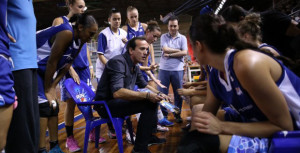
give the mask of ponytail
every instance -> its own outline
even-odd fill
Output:
[[[223,17],[226,21],[226,22],[230,22],[237,23],[241,21],[246,16],[248,12],[244,9],[241,7],[237,5],[231,5],[224,9],[221,13]]]
[[[260,29],[261,20],[260,15],[256,13],[251,13],[245,17],[243,21],[239,22],[238,26],[238,30],[241,36],[246,35],[244,34],[249,34],[254,39],[251,41],[262,41],[261,34],[261,27]]]
[[[147,26],[146,30],[149,30],[151,32],[155,30],[157,30],[161,32],[161,30],[157,22],[158,21],[150,20],[151,21],[147,22]]]
[[[74,23],[75,23],[74,27],[77,28],[79,24],[83,25],[84,29],[85,28],[91,27],[93,24],[97,24],[96,20],[95,19],[92,15],[88,15],[87,13],[82,13],[84,14],[76,14],[71,17],[69,21],[69,22]]]
[[[118,9],[114,8],[112,8],[109,13],[108,17],[110,18],[112,15],[112,14],[116,13],[120,13],[121,15],[121,13]]]
[[[133,10],[137,10],[137,8],[132,6],[128,6],[126,11],[127,13],[133,11]]]
[[[75,0],[65,0],[66,6],[68,6],[72,4],[72,5],[77,1]]]

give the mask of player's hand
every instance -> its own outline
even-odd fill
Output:
[[[16,43],[16,42],[15,38],[8,33],[7,33],[9,38],[11,42]]]
[[[154,65],[150,65],[149,69],[152,70],[157,70],[155,69],[159,66],[156,64],[152,64]]]
[[[70,68],[69,71],[70,76],[72,77],[77,84],[80,84],[80,79],[78,75],[74,69],[72,68]]]
[[[207,89],[207,86],[205,85],[200,85],[194,88],[196,90],[203,90]]]
[[[161,85],[161,81],[157,79],[153,79],[153,80],[159,87],[164,88],[168,88],[162,84]]]
[[[192,118],[192,126],[194,127],[200,132],[208,134],[217,135],[222,133],[222,129],[220,120],[216,118],[213,114],[212,114],[208,112],[201,111],[193,113]]]
[[[56,88],[55,87],[51,87],[47,90],[46,88],[45,91],[45,95],[48,101],[50,106],[52,107],[52,101],[56,101],[57,97],[56,99]]]
[[[13,109],[15,110],[16,109],[18,105],[17,96],[15,96],[15,102],[13,104]]]
[[[183,84],[183,88],[188,88],[193,84],[190,82],[186,82]]]
[[[95,76],[93,68],[88,69],[90,70],[90,75],[92,81],[95,77]]]
[[[125,45],[128,41],[127,38],[122,38],[122,41]]]

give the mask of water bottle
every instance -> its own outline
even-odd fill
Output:
[[[163,101],[160,101],[160,105],[167,109],[168,110],[174,113],[179,114],[180,113],[180,109],[176,106],[165,100],[161,100]]]
[[[138,88],[137,91],[142,92],[149,92],[153,93],[150,89],[146,88]]]
[[[180,113],[180,109],[176,106],[165,100],[163,100],[159,102],[159,104],[168,110],[174,113],[178,114]],[[143,92],[149,92],[153,93],[152,91],[147,88],[141,88],[143,89],[139,89],[136,91]]]

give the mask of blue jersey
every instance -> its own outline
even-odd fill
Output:
[[[76,58],[75,59],[72,66],[73,66],[74,69],[84,69],[88,67],[89,65],[87,55],[87,49],[86,42],[82,47],[81,51],[80,52]],[[69,21],[67,17],[65,16],[60,17],[63,19],[64,23],[69,23]]]
[[[126,37],[128,41],[133,38],[136,37],[140,36],[144,36],[145,34],[144,28],[143,27],[141,23],[139,21],[139,26],[137,31],[136,32],[133,28],[132,29],[128,23],[127,26],[127,37]],[[151,63],[151,56],[149,55],[148,61],[148,65],[152,64]],[[127,47],[124,47],[125,50],[122,52],[125,53],[126,48]],[[127,42],[126,44],[125,46],[127,46]]]
[[[130,24],[127,24],[127,39],[128,41],[133,38],[136,37],[145,35],[145,32],[143,27],[141,23],[139,23],[139,26],[137,31],[136,31],[132,28],[128,25]]]
[[[62,20],[63,18],[63,23],[69,23],[69,19],[65,16],[61,16]]]
[[[9,47],[9,38],[8,38],[6,26],[7,26],[6,20],[7,12],[7,0],[1,0],[0,3],[0,68],[1,66],[0,73],[0,107],[12,104],[15,100],[15,93],[13,88],[14,84],[12,72],[11,73],[12,66],[10,58]]]
[[[237,51],[231,50],[227,52],[225,57],[224,64],[226,73],[225,76],[227,79],[228,83],[220,77],[220,73],[218,70],[214,69],[211,71],[209,81],[210,87],[212,92],[216,98],[223,102],[230,107],[238,114],[244,117],[244,121],[246,122],[263,121],[267,120],[266,116],[260,110],[245,89],[243,89],[236,76],[233,69],[234,56]],[[284,96],[293,118],[295,119],[295,123],[298,128],[300,127],[300,78],[298,77],[280,62],[278,62],[281,66],[283,71],[281,77],[276,83],[281,92]]]
[[[103,30],[100,33],[98,37],[98,47],[97,52],[98,54],[102,54],[107,60],[109,60],[117,55],[119,55],[123,53],[125,46],[124,42],[121,40],[127,36],[127,32],[120,28],[118,29],[118,33],[116,34],[112,31],[110,27],[108,27]],[[104,70],[105,66],[100,60],[101,59],[97,58],[96,65],[96,77],[100,79]]]
[[[52,45],[51,40],[53,36],[62,31],[67,30],[71,31],[73,34],[74,32],[72,28],[69,23],[63,23],[63,24],[56,26],[50,27],[46,29],[37,32],[36,36],[37,40],[37,44],[38,64],[38,99],[39,103],[43,103],[47,102],[47,98],[45,97],[44,86],[44,77],[48,60],[51,53],[51,49]],[[72,63],[76,56],[78,52],[79,47],[74,39],[74,34],[73,36],[73,40],[69,47],[67,49],[64,54],[59,61],[57,65],[56,71],[60,70],[61,69],[66,65],[64,64]]]
[[[9,47],[9,39],[7,33],[7,28],[6,30],[7,26],[6,20],[7,12],[7,0],[4,0],[0,1],[0,54],[3,54],[8,57],[10,56],[8,49]]]
[[[282,53],[275,47],[271,45],[265,43],[261,43],[263,44],[260,44],[258,48],[260,49],[264,47],[269,47],[273,49],[280,55],[282,55]]]
[[[37,44],[38,64],[38,68],[40,72],[45,72],[48,59],[50,55],[51,51],[52,44],[51,41],[50,41],[53,36],[62,31],[67,30],[71,31],[73,34],[73,30],[69,23],[65,23],[57,26],[50,27],[41,31],[37,32],[36,36],[37,40]],[[66,63],[72,63],[78,51],[79,47],[75,42],[73,37],[73,43],[72,43],[59,61],[57,66],[57,70],[61,69]]]

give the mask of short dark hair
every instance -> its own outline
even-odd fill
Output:
[[[129,48],[132,48],[134,50],[136,47],[136,40],[139,40],[144,41],[142,40],[146,41],[146,38],[144,37],[135,37],[130,40],[128,42],[126,48],[128,54],[129,52]]]
[[[116,13],[120,13],[121,15],[121,13],[118,9],[114,8],[112,8],[109,13],[109,17],[108,15],[109,19],[112,15],[112,14]]]
[[[171,21],[177,20],[179,23],[179,18],[177,16],[173,15],[169,17],[171,18],[168,19],[168,24],[170,20]]]

